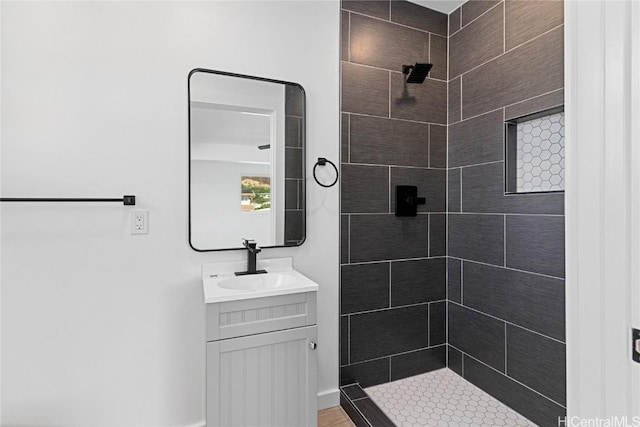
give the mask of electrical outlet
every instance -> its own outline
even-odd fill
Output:
[[[140,234],[148,234],[148,210],[133,210],[131,213],[131,235]]]

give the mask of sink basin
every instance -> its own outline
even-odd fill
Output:
[[[258,259],[257,269],[264,269],[268,273],[240,276],[235,276],[235,272],[247,270],[247,261],[237,261],[202,264],[202,279],[205,303],[217,303],[298,293],[318,291],[318,284],[314,282],[293,268],[292,258],[278,258],[276,259]]]
[[[283,273],[269,273],[265,274],[256,274],[241,276],[237,276],[229,279],[223,280],[218,283],[218,286],[225,289],[252,291],[268,290],[286,287],[292,284],[296,279],[292,275]]]

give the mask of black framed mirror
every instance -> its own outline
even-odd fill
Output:
[[[295,83],[206,69],[193,69],[188,76],[189,114],[189,243],[194,250],[203,251],[242,249],[242,238],[254,239],[260,247],[298,246],[304,242],[306,233],[305,210],[305,92],[301,85]]]

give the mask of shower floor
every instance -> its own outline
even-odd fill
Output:
[[[453,427],[537,426],[536,425],[452,371],[446,368],[364,389],[370,397],[398,427],[444,426]]]

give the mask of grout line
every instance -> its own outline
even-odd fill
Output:
[[[347,58],[348,62],[351,62],[351,56],[350,41],[351,27],[352,29],[351,20],[351,12],[349,11],[347,11],[348,15],[348,22],[349,28],[347,36],[348,37]]]
[[[392,306],[392,279],[391,281],[392,274],[391,270],[392,268],[392,264],[393,263],[389,262],[389,306],[387,307],[391,308]]]
[[[392,170],[391,166],[389,166],[388,171],[388,213],[392,213],[391,209],[392,185],[391,187],[392,178],[391,176]]]
[[[357,216],[370,216],[374,215],[385,216],[394,215],[394,213],[392,212],[352,212],[349,214]],[[436,214],[434,213],[446,214],[446,212],[444,211],[436,211],[432,212],[417,212],[417,216],[425,216],[431,213]]]
[[[430,241],[430,237],[431,227],[430,222],[431,218],[431,214],[427,214],[427,237],[426,235],[427,243],[427,255],[430,256],[431,254]]]
[[[460,272],[459,270],[460,276],[460,305],[464,304],[464,267],[463,269],[464,261],[460,259]]]
[[[496,316],[482,311],[469,306],[458,303],[451,301],[454,304],[467,309],[487,316],[505,323],[514,326],[532,333],[537,335],[562,344],[566,345],[566,342],[560,340],[530,329],[517,324],[512,322]]]
[[[412,169],[429,170],[433,170],[446,171],[448,168],[433,167],[415,166],[408,166],[392,164],[391,165],[387,164],[368,163],[354,162],[350,162],[351,165],[381,167],[390,167],[403,168]],[[472,166],[478,166],[476,165],[469,165]],[[493,163],[498,163],[496,162],[490,162]]]
[[[402,27],[407,28],[421,32],[431,34],[445,38],[447,38],[447,35],[441,35],[435,32],[430,31],[415,27],[404,24],[391,20],[391,18],[388,20],[381,18],[369,15],[359,12],[346,9],[341,10],[347,10],[352,14],[361,16],[375,20],[388,23]]]
[[[350,347],[351,339],[351,316],[347,315],[348,328],[347,335],[347,347],[348,353],[347,358],[347,362],[350,366],[351,362],[351,345]]]
[[[462,75],[460,75],[459,78],[459,88],[460,98],[459,102],[460,106],[460,118],[458,122],[463,121],[463,101],[462,82]]]
[[[392,95],[391,82],[391,71],[389,71],[388,74],[388,117],[386,118],[390,119],[391,117],[391,99]]]
[[[506,2],[501,2],[501,3],[503,6],[503,51],[503,55],[506,51]]]
[[[347,61],[342,59],[339,61],[342,63],[347,63],[351,65],[364,67],[375,70],[388,72],[399,75],[403,74],[402,71],[393,70],[393,69],[386,68],[364,63]],[[446,83],[449,81],[447,80],[429,76],[426,77],[426,80],[437,81],[437,82]]]
[[[462,376],[464,379],[464,360],[465,354],[458,349],[453,346],[450,343],[450,346],[454,348],[461,353],[461,357],[462,371]]]
[[[431,63],[431,52],[432,48],[431,33],[429,33],[428,39],[429,45],[428,58],[428,62]]]
[[[348,264],[341,264],[341,266],[361,265],[374,264],[380,264],[388,262],[397,262],[414,261],[427,260],[446,259],[446,256],[437,256],[433,257],[423,257],[415,258],[393,259],[388,259],[376,261],[367,261],[355,262]]]
[[[460,193],[459,208],[459,212],[462,213],[462,209],[463,191],[463,169],[464,168],[460,167],[460,177],[459,175],[460,181]]]
[[[391,355],[388,359],[388,377],[390,383],[392,377],[391,372]]]
[[[351,163],[351,115],[350,113],[345,113],[347,114],[348,122],[348,133],[347,138],[348,146],[348,150],[347,154],[348,158],[348,162]]]
[[[427,164],[430,169],[431,167],[431,154],[430,150],[431,142],[431,125],[430,123],[427,127]]]
[[[430,320],[431,308],[431,304],[430,302],[427,306],[427,342],[428,348],[431,344],[431,340]]]
[[[349,214],[348,213],[347,218],[348,222],[347,231],[348,246],[347,251],[347,258],[348,263],[351,263],[351,215]]]
[[[504,328],[504,336],[505,334],[504,343],[504,357],[505,361],[504,363],[505,375],[509,376],[508,375],[507,366],[507,324],[505,321]]]
[[[391,120],[406,122],[422,124],[429,124],[441,126],[447,126],[447,124],[430,122],[414,120],[401,118],[391,117],[379,116],[370,114],[355,112],[347,112],[356,116],[368,117],[375,118]],[[485,114],[487,113],[482,113]]]
[[[549,217],[564,217],[564,214],[555,214],[541,213],[537,214],[523,213],[514,213],[494,212],[449,212],[448,215],[491,215],[498,216],[496,215],[519,216],[527,216],[538,217],[542,216]],[[357,215],[368,215],[363,213]],[[440,213],[438,212],[431,212],[434,213]]]
[[[368,310],[356,312],[346,313],[341,315],[349,315],[349,316],[366,314],[385,311],[415,307],[427,305],[427,306],[432,303],[444,302],[447,300],[443,299],[444,300],[439,300],[429,301],[392,307],[385,307],[377,309]]]
[[[464,352],[458,348],[452,345],[456,349],[461,352],[464,356],[468,357],[474,360],[488,368],[502,375],[524,387],[532,391],[542,397],[548,400],[565,409],[566,407],[552,399],[537,391],[523,383],[488,365],[484,362]],[[496,398],[503,404],[505,403]],[[520,415],[524,417],[521,413]]]
[[[520,272],[549,278],[559,280],[565,281],[565,277],[559,277],[537,272],[530,271],[518,269],[512,267],[504,266],[497,265],[470,259],[461,258],[449,255],[449,257],[456,259],[463,260],[467,262],[471,262],[487,266]]]
[[[339,367],[344,367],[357,365],[369,362],[400,356],[408,354],[415,353],[421,351],[434,349],[448,345],[445,343],[440,344],[433,346],[423,347],[416,349],[414,349],[407,351],[395,353],[388,355],[374,358],[356,362],[348,365],[342,365]]]
[[[507,242],[506,235],[506,220],[507,216],[505,213],[503,221],[503,265],[505,268],[507,264],[506,260],[507,256],[507,252],[506,243]]]

